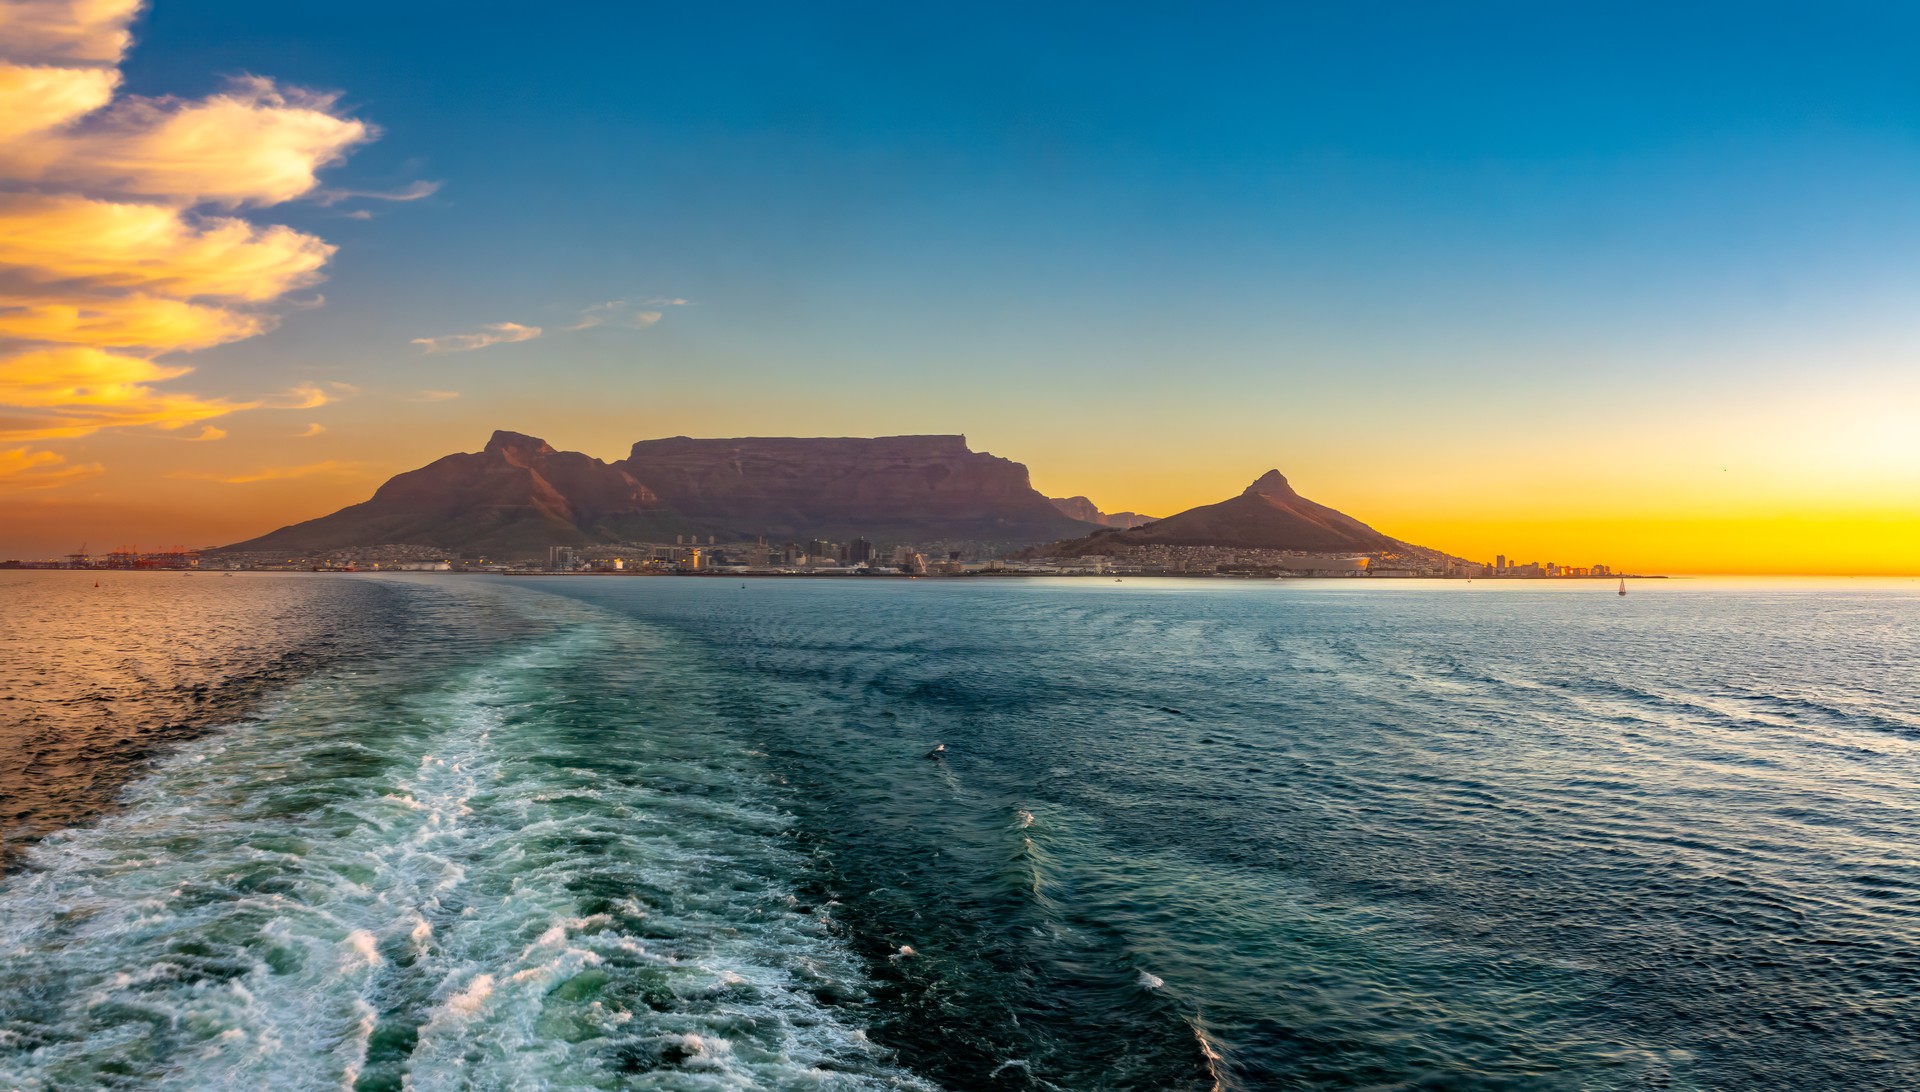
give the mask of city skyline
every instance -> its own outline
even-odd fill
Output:
[[[230,543],[364,499],[380,481],[507,427],[612,460],[638,437],[967,434],[975,448],[1027,463],[1041,492],[1162,516],[1233,493],[1268,466],[1394,536],[1469,557],[1606,558],[1636,572],[1913,573],[1920,557],[1920,398],[1906,254],[1920,229],[1909,11],[1863,3],[1762,22],[1730,6],[1583,15],[1526,8],[1160,12],[1064,6],[1038,14],[754,9],[748,17],[619,9],[508,23],[457,18],[450,6],[333,5],[326,16],[243,5],[11,0],[1,10],[0,156],[0,556],[63,555],[82,543]]]

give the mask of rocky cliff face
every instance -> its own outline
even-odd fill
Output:
[[[1076,496],[1069,498],[1051,498],[1051,502],[1058,511],[1072,519],[1113,528],[1128,529],[1155,521],[1155,517],[1132,512],[1104,513],[1086,496]]]
[[[628,459],[610,464],[576,452],[558,451],[539,438],[501,430],[480,453],[454,454],[390,479],[366,502],[228,548],[236,550],[299,554],[397,542],[477,552],[536,554],[550,546],[665,539],[680,533],[800,538],[863,536],[897,543],[955,540],[1032,543],[1086,533],[1088,525],[1064,516],[1030,485],[1024,465],[968,449],[962,436],[911,436],[858,439],[757,438],[716,440],[678,438],[637,442]]]
[[[1086,531],[1086,525],[1061,514],[1031,485],[1024,465],[969,449],[962,435],[853,438],[662,439],[637,442],[621,467],[654,490],[677,512],[742,534],[845,536],[854,534],[912,541],[967,539],[991,541],[1040,541]]]
[[[551,545],[615,540],[649,530],[692,529],[662,503],[656,494],[618,467],[576,452],[556,451],[542,439],[499,430],[480,453],[453,454],[389,480],[366,502],[230,547],[235,550],[304,553],[392,543],[409,543],[486,551],[519,550],[537,552]]]

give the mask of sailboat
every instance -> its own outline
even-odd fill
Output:
[[[1618,589],[1618,595],[1623,597],[1627,595],[1627,588],[1624,582],[1624,578],[1621,578]]]

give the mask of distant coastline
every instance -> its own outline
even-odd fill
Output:
[[[1476,579],[1507,584],[1540,584],[1674,579],[1670,574],[1619,573],[1541,577],[1499,577],[1432,574],[1383,576],[1357,573],[1270,572],[1139,572],[1121,569],[1099,572],[1017,568],[984,568],[970,571],[911,573],[898,571],[839,569],[818,571],[713,569],[695,571],[597,570],[555,570],[528,568],[390,568],[283,564],[235,568],[207,567],[75,568],[55,562],[0,561],[0,571],[69,572],[96,575],[286,575],[290,574],[535,577],[606,578],[777,579],[842,580],[1071,579],[1111,580],[1158,579],[1251,581],[1280,580],[1322,582],[1344,580],[1375,582],[1470,582]]]

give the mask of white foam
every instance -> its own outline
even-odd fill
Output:
[[[351,969],[357,966],[378,967],[383,961],[377,949],[377,940],[371,932],[365,929],[355,929],[350,932],[342,942],[347,951],[342,960],[343,969]]]
[[[780,882],[802,864],[774,836],[788,821],[752,802],[758,783],[744,776],[734,797],[723,764],[739,760],[737,743],[718,748],[723,765],[685,771],[717,789],[692,799],[590,770],[556,770],[537,722],[493,731],[549,681],[553,665],[600,653],[586,628],[498,660],[466,660],[456,672],[357,681],[369,703],[335,681],[304,705],[295,692],[257,722],[187,747],[134,790],[129,811],[43,843],[30,870],[0,889],[0,1009],[26,981],[64,983],[68,992],[35,999],[64,1029],[89,1026],[88,1010],[110,1005],[155,1013],[46,1055],[0,1054],[0,1087],[48,1088],[56,1070],[80,1087],[142,1036],[208,1057],[135,1076],[158,1088],[344,1088],[365,1077],[373,1034],[382,1020],[423,1012],[406,1079],[418,1091],[468,1086],[482,1072],[491,1086],[536,1088],[588,1083],[621,1038],[679,1036],[702,1087],[924,1087],[886,1064],[858,1027],[812,997],[813,982],[861,987],[860,964]],[[298,852],[253,848],[290,830],[286,811],[254,807],[272,794],[306,790],[304,755],[333,749],[357,731],[396,772],[366,779],[364,796],[301,806]],[[183,939],[254,968],[210,990],[170,954]],[[638,891],[675,893],[659,904],[633,893],[590,915],[579,903],[579,880],[622,870]],[[630,1009],[631,996],[609,988],[640,969],[663,978],[667,1006]],[[209,877],[249,876],[266,867],[284,884],[267,894],[209,893]],[[617,841],[611,852],[575,848],[583,836]]]
[[[492,974],[483,973],[474,976],[465,988],[448,998],[443,1004],[443,1010],[457,1017],[468,1018],[479,1012],[493,992],[495,979]]]

